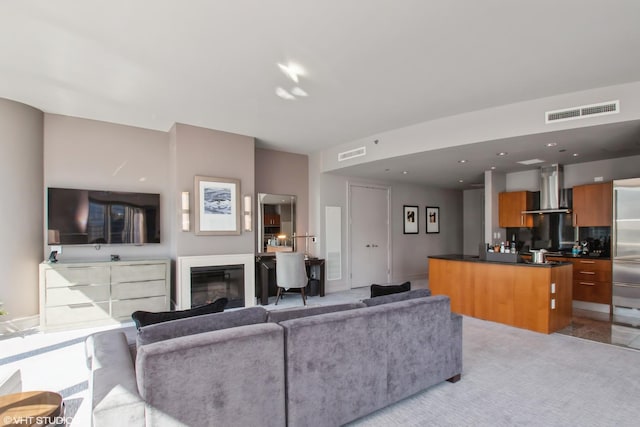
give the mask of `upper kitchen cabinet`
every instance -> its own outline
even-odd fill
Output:
[[[577,186],[573,187],[573,218],[574,226],[588,227],[603,226],[612,226],[612,210],[613,200],[612,181],[607,183],[589,184]]]
[[[522,211],[532,210],[534,206],[534,193],[527,191],[519,191],[515,192],[503,192],[499,193],[499,226],[504,228],[511,227],[533,227],[533,216],[530,214],[523,214]]]

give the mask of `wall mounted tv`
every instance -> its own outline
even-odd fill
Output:
[[[140,245],[150,243],[160,243],[160,194],[55,188],[48,188],[47,228],[49,245],[88,245],[111,244],[131,244]]]

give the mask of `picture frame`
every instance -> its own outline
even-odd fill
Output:
[[[418,206],[403,205],[403,234],[418,234],[419,230],[419,210]]]
[[[240,189],[240,179],[211,177],[196,175],[194,179],[195,211],[195,234],[208,236],[215,235],[237,235],[241,234]]]
[[[440,232],[439,222],[440,223],[439,207],[432,207],[426,206],[426,234],[436,234]]]

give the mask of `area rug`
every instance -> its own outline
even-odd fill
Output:
[[[559,334],[546,335],[464,316],[463,322],[463,378],[455,384],[444,382],[440,384],[352,423],[353,426],[598,426],[639,426],[638,402],[640,397],[640,351],[610,345]]]

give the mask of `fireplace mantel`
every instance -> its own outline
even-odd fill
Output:
[[[255,291],[255,257],[253,253],[248,254],[230,254],[218,255],[186,256],[177,258],[176,297],[176,310],[182,310],[191,308],[191,267],[197,267],[236,265],[242,264],[244,267],[244,283],[245,307],[253,306],[256,304]]]

